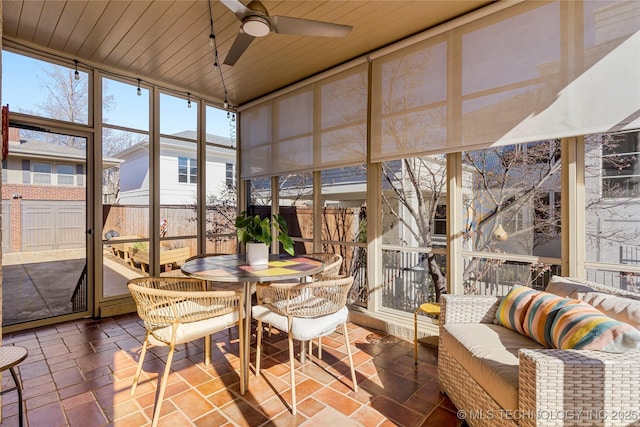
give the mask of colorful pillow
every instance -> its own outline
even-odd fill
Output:
[[[523,324],[524,333],[540,344],[550,348],[554,347],[551,337],[551,327],[560,309],[568,305],[580,304],[580,301],[561,297],[545,292],[541,292],[534,296],[527,310]]]
[[[588,304],[580,302],[576,304],[567,305],[559,309],[551,327],[551,338],[554,348],[563,349],[596,350],[617,353],[640,350],[640,331],[632,326],[609,317]]]
[[[526,335],[523,328],[523,324],[528,307],[535,296],[541,292],[528,287],[520,285],[514,285],[511,289],[502,299],[498,307],[496,314],[497,323],[503,326],[516,331],[523,335]]]

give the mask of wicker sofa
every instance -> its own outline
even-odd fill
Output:
[[[613,353],[589,350],[563,350],[546,348],[529,338],[498,324],[495,316],[502,297],[463,295],[443,295],[441,305],[438,368],[439,390],[447,394],[458,410],[458,416],[472,426],[640,426],[640,352]],[[589,282],[554,276],[546,290],[557,295],[585,301],[606,314],[640,329],[640,294],[620,290]]]

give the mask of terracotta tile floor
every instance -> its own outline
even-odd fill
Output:
[[[266,336],[262,376],[250,375],[249,391],[243,396],[239,394],[237,329],[215,334],[212,365],[203,364],[203,340],[177,347],[159,425],[175,426],[425,426],[444,427],[460,425],[453,404],[439,393],[436,378],[437,355],[434,348],[420,346],[420,365],[414,370],[412,343],[349,323],[350,340],[360,389],[357,393],[352,390],[343,339],[340,331],[323,339],[323,361],[318,361],[316,351],[304,366],[297,362],[296,374],[298,415],[292,416],[288,405],[291,396],[289,382],[287,341],[283,333]],[[134,397],[130,395],[131,384],[145,331],[136,315],[124,315],[101,320],[87,319],[5,335],[3,345],[17,344],[29,349],[29,357],[19,365],[26,405],[26,426],[144,426],[150,424],[159,374],[163,370],[167,347],[151,348],[145,359],[141,380]],[[2,426],[18,426],[17,392],[2,395]],[[12,385],[11,376],[5,371],[2,379],[4,390]],[[252,366],[255,359],[255,345],[252,345]]]

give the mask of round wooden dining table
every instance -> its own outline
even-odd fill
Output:
[[[244,254],[232,255],[217,255],[213,254],[194,257],[183,264],[180,270],[186,275],[209,281],[238,283],[243,285],[244,303],[246,319],[244,323],[244,342],[239,344],[243,346],[245,358],[242,362],[241,391],[243,395],[248,386],[250,345],[251,305],[251,283],[271,282],[275,281],[306,278],[322,271],[325,263],[317,259],[304,256],[293,256],[282,254],[271,254],[267,265],[251,266],[246,264],[246,259]]]

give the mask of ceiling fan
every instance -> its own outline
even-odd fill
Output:
[[[259,0],[252,1],[246,6],[238,0],[220,0],[224,5],[231,10],[242,24],[238,34],[231,48],[224,61],[226,65],[233,66],[255,38],[265,36],[272,32],[282,34],[304,35],[328,37],[345,37],[351,31],[352,26],[331,23],[284,16],[269,16],[267,9]]]

